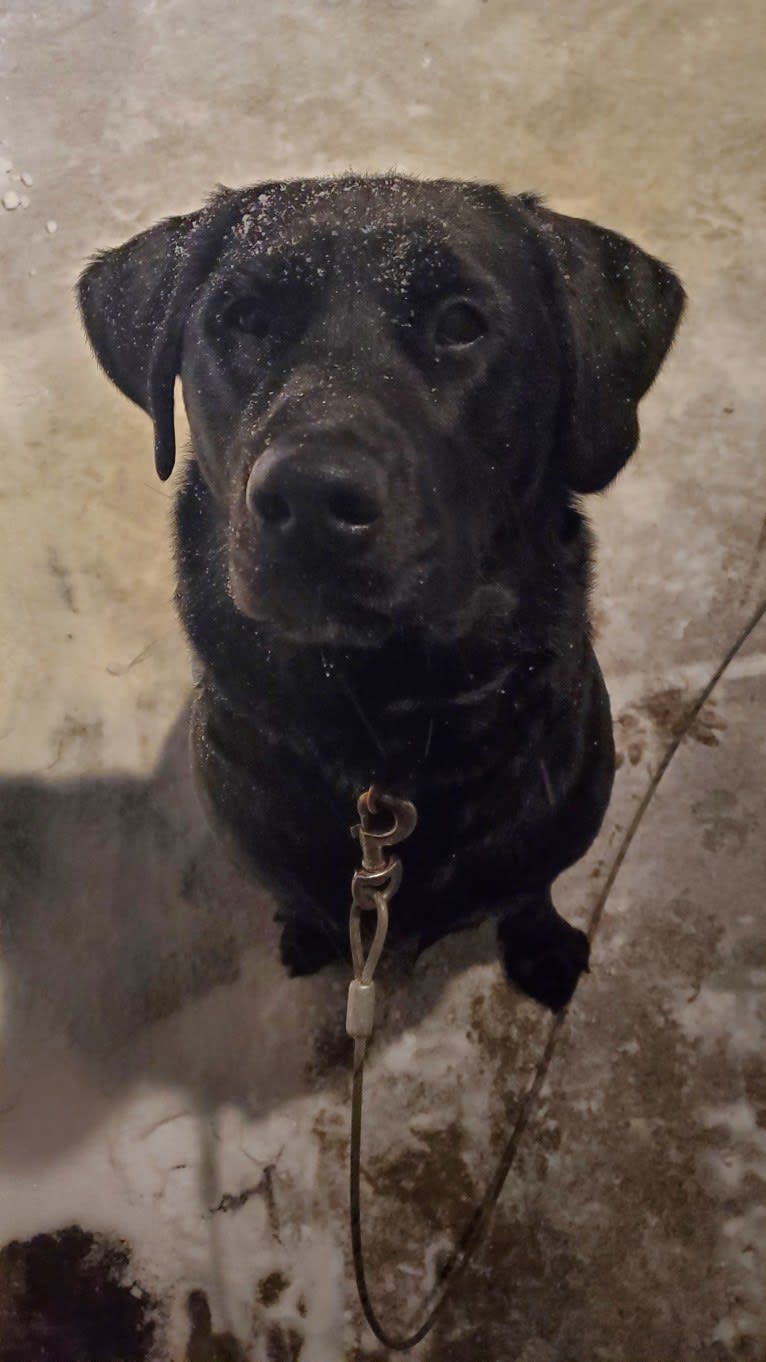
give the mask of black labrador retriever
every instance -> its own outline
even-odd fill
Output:
[[[79,284],[82,313],[96,356],[111,380],[153,418],[157,472],[167,479],[174,465],[173,387],[179,374],[193,438],[176,512],[179,613],[201,666],[191,733],[199,781],[216,820],[278,896],[283,961],[292,973],[311,972],[345,951],[350,879],[359,851],[348,835],[357,796],[373,780],[416,803],[421,821],[406,849],[404,882],[392,908],[392,933],[426,944],[489,913],[497,918],[501,954],[510,980],[555,1011],[565,1005],[588,962],[588,939],[556,914],[551,882],[586,851],[601,824],[613,781],[614,757],[609,702],[588,633],[589,535],[577,498],[610,484],[638,444],[637,404],[657,374],[683,310],[684,290],[670,269],[615,232],[550,211],[533,195],[510,197],[485,184],[348,176],[219,191],[201,211],[167,220],[92,261]]]

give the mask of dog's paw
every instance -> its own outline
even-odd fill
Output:
[[[566,922],[552,907],[542,918],[525,919],[525,914],[518,916],[511,913],[499,922],[498,935],[504,967],[511,982],[528,995],[554,1012],[560,1011],[572,998],[581,973],[588,971],[590,947],[585,933]]]
[[[282,963],[291,977],[307,976],[317,972],[324,966],[339,958],[341,952],[339,943],[326,932],[314,928],[304,922],[291,919],[284,923],[280,941],[280,956]]]

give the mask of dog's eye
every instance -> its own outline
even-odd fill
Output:
[[[223,321],[228,326],[262,340],[267,335],[271,324],[271,317],[263,300],[256,298],[244,298],[232,302],[225,310],[223,314]]]
[[[437,315],[434,332],[434,343],[437,348],[462,348],[472,345],[484,335],[488,328],[487,323],[481,312],[471,303],[461,300],[455,300],[444,304]]]

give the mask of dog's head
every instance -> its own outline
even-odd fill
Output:
[[[668,268],[616,233],[550,211],[532,196],[508,197],[491,187],[390,177],[269,183],[242,191],[222,190],[199,212],[168,220],[94,260],[82,276],[79,302],[97,358],[118,387],[153,417],[157,473],[167,479],[174,464],[173,392],[180,374],[196,459],[225,529],[230,595],[240,611],[297,640],[376,641],[397,628],[418,625],[448,632],[491,605],[512,611],[530,539],[565,528],[573,494],[604,489],[628,459],[638,440],[637,406],[666,355],[683,307],[683,289]]]

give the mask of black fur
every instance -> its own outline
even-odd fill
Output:
[[[491,187],[390,177],[277,183],[217,194],[201,212],[169,220],[93,261],[80,282],[81,311],[97,357],[113,381],[153,417],[158,472],[168,477],[174,461],[173,385],[181,377],[194,445],[177,500],[178,596],[182,621],[203,668],[191,733],[201,788],[216,821],[279,897],[284,961],[293,972],[309,972],[345,950],[349,883],[359,850],[348,835],[357,795],[374,779],[418,805],[420,825],[404,851],[405,877],[392,911],[392,933],[427,943],[483,915],[495,914],[506,972],[523,990],[557,1010],[567,1002],[588,959],[587,939],[557,916],[550,885],[592,843],[610,796],[614,759],[608,699],[589,638],[587,607],[589,540],[576,495],[606,487],[638,442],[637,403],[657,374],[682,311],[683,291],[673,272],[615,233],[550,212],[534,196],[507,197]]]

